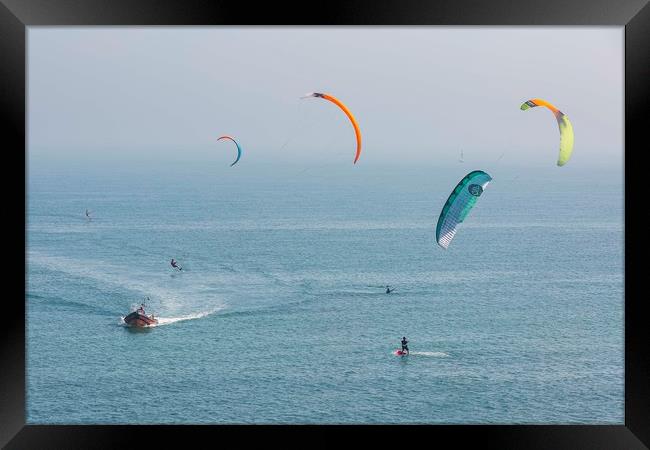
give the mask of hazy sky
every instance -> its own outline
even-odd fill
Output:
[[[323,99],[298,100],[301,95],[313,91],[331,93],[346,103],[358,119],[363,137],[363,152],[358,164],[457,161],[461,147],[467,160],[494,161],[505,151],[504,159],[515,164],[556,162],[559,143],[557,124],[550,111],[540,108],[523,112],[518,107],[527,99],[537,97],[551,101],[571,119],[575,133],[574,155],[568,165],[621,164],[623,152],[623,27],[204,27],[200,28],[146,27],[29,27],[28,35],[28,149],[30,161],[49,160],[163,159],[231,162],[236,154],[227,141],[215,142],[222,133],[238,137],[244,149],[242,163],[275,161],[352,163],[355,147],[353,130],[342,111]]]

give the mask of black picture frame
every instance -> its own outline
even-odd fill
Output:
[[[79,25],[356,25],[591,25],[625,26],[625,406],[625,424],[620,426],[578,425],[493,425],[352,426],[38,426],[25,424],[25,349],[26,233],[24,221],[16,220],[5,224],[5,233],[16,246],[11,258],[17,272],[22,255],[24,277],[7,272],[3,278],[22,295],[5,293],[0,366],[0,444],[6,449],[83,448],[123,448],[170,443],[170,439],[192,445],[202,441],[217,445],[224,436],[235,438],[239,445],[254,439],[284,439],[300,431],[301,439],[318,438],[318,443],[344,441],[341,432],[353,432],[404,443],[404,432],[416,432],[434,445],[443,439],[456,447],[465,444],[486,448],[561,449],[641,449],[650,446],[650,336],[645,313],[648,294],[643,292],[642,278],[647,211],[640,207],[644,202],[643,154],[648,146],[644,142],[648,121],[644,108],[649,101],[650,73],[650,7],[645,0],[556,0],[534,1],[494,0],[490,1],[450,0],[427,2],[411,0],[333,1],[299,5],[225,0],[202,1],[138,0],[0,0],[0,107],[4,154],[18,155],[13,163],[4,167],[15,178],[5,185],[5,194],[14,197],[12,217],[25,217],[26,211],[26,27],[40,25],[60,26]]]

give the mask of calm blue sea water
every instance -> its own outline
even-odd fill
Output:
[[[362,164],[308,168],[242,164],[233,168],[211,164],[169,164],[90,167],[31,165],[28,172],[27,290],[27,422],[33,424],[138,423],[624,423],[623,294],[623,169],[582,169],[570,166],[541,168],[472,167],[471,162],[443,167],[374,167]],[[482,168],[495,177],[446,252],[435,244],[435,223],[447,195],[465,173]],[[150,296],[149,310],[161,318],[162,325],[140,333],[121,326],[121,318],[145,296]],[[409,337],[412,356],[403,359],[392,355],[403,335]],[[185,268],[181,274],[173,271],[168,263],[173,256]],[[383,293],[386,283],[397,289],[390,296]],[[91,209],[92,221],[84,220],[85,208]]]

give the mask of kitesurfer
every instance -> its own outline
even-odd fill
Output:
[[[182,268],[178,266],[176,261],[175,261],[173,257],[171,260],[171,266],[174,268],[178,268],[176,269],[182,270]]]
[[[401,341],[401,346],[403,354],[405,351],[407,355],[408,353],[409,355],[409,350],[407,345],[408,343],[408,339],[407,341],[406,337],[403,337]]]
[[[387,284],[386,289],[386,294],[388,294],[394,291],[394,289],[390,289],[390,288]]]

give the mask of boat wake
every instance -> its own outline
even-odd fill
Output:
[[[114,317],[120,313],[120,325],[128,326],[123,320],[125,316],[123,306],[124,300],[138,298],[137,303],[131,303],[131,311],[135,311],[143,297],[147,297],[147,312],[154,314],[159,323],[142,328],[152,327],[205,317],[225,307],[220,289],[214,288],[222,280],[215,280],[196,274],[190,279],[183,280],[181,273],[173,273],[179,277],[173,280],[168,279],[167,271],[153,273],[144,269],[123,267],[109,262],[89,259],[84,260],[47,255],[31,250],[28,254],[28,262],[32,265],[65,275],[76,281],[91,294],[82,299],[80,305],[92,311],[104,309]],[[97,295],[98,289],[103,295]]]
[[[152,326],[159,326],[166,325],[182,321],[197,319],[205,317],[210,315],[224,308],[215,308],[215,309],[176,317],[157,317],[158,321],[158,324]]]
[[[210,310],[194,313],[176,317],[156,317],[159,323],[150,325],[140,328],[152,328],[179,322],[184,321],[202,318],[210,315],[222,309],[224,309],[221,307]],[[129,327],[129,325],[124,322],[124,317],[120,317],[119,326]]]

